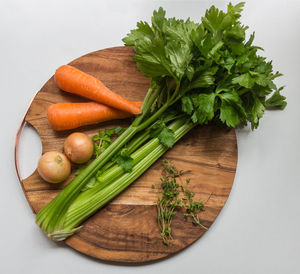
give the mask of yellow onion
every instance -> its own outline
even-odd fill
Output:
[[[46,181],[50,183],[59,183],[67,179],[71,172],[71,165],[69,161],[66,156],[62,153],[55,151],[50,151],[52,152],[47,152],[39,159],[38,164],[38,169],[37,169],[40,176]]]
[[[64,145],[64,151],[67,156],[70,160],[72,162],[77,164],[81,164],[87,162],[92,157],[94,148],[93,142],[90,137],[83,133],[79,132],[77,132],[70,134],[66,139]]]

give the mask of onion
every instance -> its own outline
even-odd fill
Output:
[[[66,139],[64,145],[64,151],[68,158],[74,163],[81,164],[87,162],[92,157],[94,148],[93,142],[90,137],[83,133],[79,132],[77,132],[70,134]]]
[[[46,181],[50,183],[59,183],[65,180],[70,175],[71,169],[71,165],[69,161],[65,155],[59,152],[55,151],[50,151],[52,152],[47,152],[39,159],[38,164],[38,169],[37,169],[40,176]]]

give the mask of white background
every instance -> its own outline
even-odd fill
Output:
[[[249,129],[238,130],[238,166],[233,188],[227,203],[217,220],[206,234],[193,245],[177,255],[164,261],[143,266],[123,266],[108,264],[91,259],[66,247],[57,245],[46,238],[34,223],[34,218],[21,189],[14,168],[14,144],[16,131],[26,109],[34,95],[51,76],[57,67],[89,52],[109,47],[122,45],[121,39],[140,20],[149,20],[154,8],[162,6],[167,10],[167,15],[198,20],[207,8],[213,4],[222,9],[226,8],[227,1],[173,1],[127,0],[93,1],[63,0],[33,1],[0,0],[0,40],[1,150],[0,233],[0,273],[56,273],[182,273],[226,273],[230,274],[281,273],[300,273],[300,177],[299,173],[300,135],[299,115],[300,45],[300,0],[267,0],[247,1],[241,22],[250,26],[250,31],[256,31],[255,43],[265,48],[264,56],[273,61],[275,70],[279,70],[285,75],[277,81],[278,85],[286,85],[285,94],[288,99],[288,106],[285,111],[268,112],[261,121],[260,128],[252,133]],[[23,135],[20,159],[23,177],[29,175],[36,163],[41,150],[39,140],[27,130]]]

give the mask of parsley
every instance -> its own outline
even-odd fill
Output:
[[[252,130],[257,128],[266,108],[273,108],[284,109],[286,105],[285,97],[280,94],[282,88],[277,89],[273,80],[282,75],[278,72],[273,72],[272,62],[268,61],[257,53],[263,48],[252,45],[254,38],[254,32],[246,41],[246,31],[248,27],[243,25],[239,20],[244,6],[243,2],[236,5],[229,3],[226,12],[220,10],[213,6],[207,10],[200,23],[193,22],[189,19],[185,21],[173,18],[166,18],[166,12],[161,8],[154,12],[151,20],[152,26],[145,22],[139,22],[136,29],[132,30],[123,40],[126,46],[134,46],[136,53],[134,58],[140,71],[145,75],[152,78],[153,82],[160,86],[174,81],[174,88],[163,90],[166,102],[171,105],[179,100],[181,105],[179,109],[190,117],[193,122],[199,124],[206,124],[216,118],[229,127],[234,127],[251,123]],[[165,144],[170,147],[171,141]]]
[[[159,139],[160,143],[169,148],[171,148],[175,142],[174,133],[171,129],[168,128],[164,122],[160,121],[159,121],[153,125],[150,129],[150,136],[153,138],[157,137]]]
[[[119,126],[118,127],[110,129],[106,129],[103,131],[100,130],[99,133],[93,136],[92,139],[94,142],[94,154],[97,158],[103,151],[105,151],[112,142],[112,138],[115,137],[120,136],[118,135],[122,134],[125,130],[126,129]]]
[[[276,90],[274,94],[267,100],[266,101],[266,107],[269,108],[278,108],[283,110],[286,106],[287,104],[285,100],[287,98],[281,95],[280,96],[280,92],[283,88],[284,87],[280,87],[280,88]]]
[[[125,172],[130,172],[132,170],[133,164],[133,158],[131,157],[129,152],[128,149],[124,148],[123,148],[120,153],[119,157],[116,159],[116,163],[120,166],[122,167]]]

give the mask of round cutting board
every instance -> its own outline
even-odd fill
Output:
[[[190,245],[206,232],[202,228],[184,220],[182,211],[175,215],[172,223],[174,239],[170,247],[162,243],[156,219],[156,203],[160,184],[161,164],[161,158],[126,190],[85,222],[83,228],[65,241],[67,245],[84,254],[106,261],[126,263],[144,263],[157,260],[174,254]],[[195,193],[194,200],[205,202],[205,211],[199,215],[201,221],[208,229],[216,218],[224,205],[229,195],[235,175],[237,160],[237,145],[235,131],[213,125],[199,126],[190,132],[165,154],[164,158],[171,159],[177,168],[184,171],[183,179],[191,178],[188,188]],[[70,64],[98,78],[111,89],[130,100],[142,100],[149,86],[149,80],[138,72],[133,58],[134,50],[128,47],[116,47],[90,53],[71,62]],[[43,153],[53,150],[63,151],[63,140],[73,131],[55,132],[49,127],[47,117],[47,109],[51,104],[59,102],[81,102],[86,100],[78,96],[66,93],[57,88],[52,77],[35,96],[25,116],[25,121],[35,128],[41,139]],[[57,194],[69,181],[55,185],[44,182],[35,171],[32,175],[21,181],[24,192],[31,207],[35,213],[53,199]],[[118,125],[125,126],[131,121],[127,120],[110,122],[98,125],[83,127],[75,130],[85,132],[91,137],[101,129],[114,127]],[[156,186],[153,190],[152,185]]]

